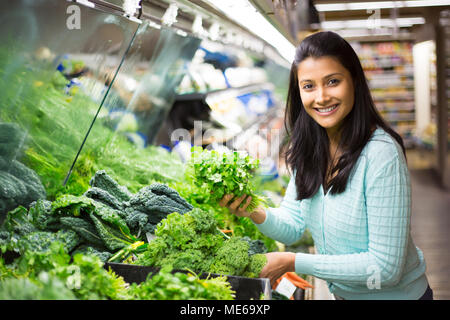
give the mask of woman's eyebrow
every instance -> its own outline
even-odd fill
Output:
[[[332,73],[324,77],[323,79],[325,79],[335,75],[342,75],[342,76],[345,74],[338,72],[334,73]]]
[[[341,73],[338,72],[334,73],[327,75],[324,77],[322,78],[324,79],[328,78],[334,75],[344,75]],[[312,81],[314,80],[306,79],[300,79],[299,83],[300,82]]]

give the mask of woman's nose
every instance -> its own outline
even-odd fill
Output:
[[[324,105],[325,107],[329,101],[329,97],[326,89],[321,87],[317,87],[319,88],[316,91],[316,97],[315,102],[320,105]]]

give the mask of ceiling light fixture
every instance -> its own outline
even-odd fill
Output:
[[[345,29],[351,29],[368,28],[368,25],[371,21],[367,19],[362,19],[360,20],[353,20],[331,21],[325,21],[321,22],[321,27],[326,30]],[[395,27],[393,26],[402,27],[410,27],[413,25],[421,24],[425,24],[425,19],[422,17],[411,17],[407,18],[387,19],[379,19],[379,25],[386,27]]]
[[[229,0],[225,1],[221,0],[206,0],[229,17],[258,36],[277,49],[280,55],[290,63],[292,62],[295,54],[295,47],[269,22],[246,0]]]
[[[356,10],[381,9],[386,9],[408,7],[420,7],[443,6],[450,6],[450,0],[416,0],[414,1],[389,1],[367,2],[343,3],[317,4],[315,6],[318,12],[324,12],[337,11]]]

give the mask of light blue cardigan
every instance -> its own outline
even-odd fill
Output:
[[[296,253],[295,264],[295,271],[300,274],[308,274],[327,281],[330,291],[346,299],[418,299],[424,294],[428,283],[425,273],[425,263],[422,251],[414,245],[410,232],[411,204],[411,189],[408,169],[402,150],[395,140],[381,128],[377,128],[362,152],[349,178],[345,192],[337,195],[325,194],[322,186],[312,198],[300,201],[296,200],[296,186],[292,176],[283,200],[278,208],[267,208],[265,222],[256,225],[262,233],[282,243],[291,244],[299,240],[306,228],[310,229],[318,254]]]

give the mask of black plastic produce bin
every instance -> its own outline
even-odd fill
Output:
[[[269,279],[265,278],[249,278],[237,276],[230,276],[226,275],[227,279],[235,293],[235,300],[258,300],[261,298],[261,294],[264,294],[264,299],[271,300],[271,288]],[[119,263],[105,263],[105,268],[110,268],[118,275],[123,277],[124,281],[131,283],[136,283],[138,284],[145,281],[149,273],[156,273],[161,269],[153,267],[142,266]],[[209,273],[202,273],[199,278],[215,277],[220,276],[219,274]],[[181,272],[186,273],[189,271],[181,270],[174,270],[171,272]]]

